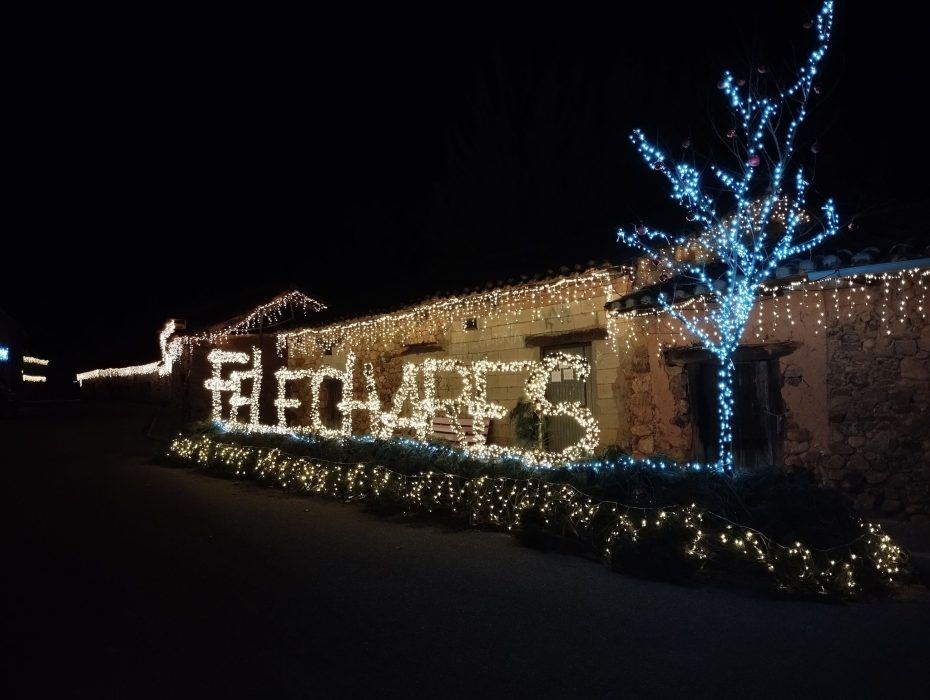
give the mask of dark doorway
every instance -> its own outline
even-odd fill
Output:
[[[733,453],[735,466],[745,468],[782,464],[783,426],[784,409],[780,391],[780,375],[777,358],[736,362],[734,394],[735,398],[733,429],[734,436]],[[688,379],[693,427],[693,448],[695,458],[708,462],[716,461],[719,455],[718,444],[719,418],[717,409],[719,364],[714,360],[688,363]]]

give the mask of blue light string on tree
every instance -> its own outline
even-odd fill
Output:
[[[756,86],[736,78],[727,70],[719,84],[740,127],[727,132],[740,166],[734,173],[713,164],[710,168],[731,203],[724,214],[717,209],[719,187],[712,189],[702,184],[701,171],[688,163],[675,163],[637,129],[629,137],[649,167],[664,174],[672,186],[670,197],[687,210],[687,219],[703,227],[701,246],[709,253],[710,261],[723,264],[723,279],[712,280],[705,264],[663,258],[663,248],[691,243],[695,239],[689,235],[676,236],[641,225],[630,231],[619,229],[618,240],[670,268],[673,275],[716,291],[715,305],[709,307],[701,320],[689,318],[662,293],[657,296],[660,308],[678,320],[719,362],[718,388],[719,456],[714,468],[728,472],[735,467],[732,456],[735,366],[732,359],[740,342],[761,284],[772,276],[780,261],[808,251],[839,231],[839,221],[832,199],[822,206],[823,217],[814,223],[805,210],[808,184],[800,167],[795,175],[793,197],[783,193],[783,183],[793,155],[797,133],[807,114],[807,104],[819,66],[828,48],[833,19],[833,1],[825,1],[816,19],[817,45],[798,72],[795,82],[772,98],[760,94]],[[768,176],[763,196],[759,181]]]

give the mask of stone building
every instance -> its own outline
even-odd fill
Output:
[[[656,309],[655,298],[660,285],[644,262],[636,267],[601,267],[479,292],[437,299],[386,313],[265,333],[243,328],[234,334],[175,334],[171,371],[164,373],[162,394],[188,418],[209,417],[211,394],[203,388],[211,370],[207,354],[216,347],[243,352],[259,346],[264,369],[257,409],[260,424],[277,422],[275,370],[333,370],[313,391],[311,381],[294,381],[288,387],[287,425],[308,425],[313,404],[324,426],[339,425],[343,385],[336,377],[351,366],[356,400],[367,381],[362,368],[368,363],[381,406],[389,406],[404,382],[404,365],[421,365],[429,359],[500,363],[538,362],[557,353],[584,359],[592,367],[588,378],[581,378],[573,364],[559,360],[551,364],[545,390],[550,401],[579,402],[597,421],[599,449],[614,445],[640,458],[662,454],[676,462],[713,460],[716,429],[714,361],[676,320]],[[771,463],[809,471],[850,494],[866,510],[918,520],[930,516],[930,328],[925,315],[930,260],[913,260],[887,264],[784,271],[760,294],[737,357],[735,455],[746,469]],[[486,398],[510,412],[527,393],[526,371],[499,371],[487,375]],[[547,447],[556,451],[579,440],[580,424],[565,415],[544,420]],[[495,445],[514,446],[520,441],[508,416],[490,420],[486,439]],[[462,379],[450,370],[435,381],[438,400],[462,395]],[[698,317],[713,300],[706,289],[679,299]],[[364,412],[352,413],[352,431],[364,434],[374,430]],[[96,383],[123,380],[112,374],[84,377],[88,391]],[[245,422],[246,406],[222,414]],[[232,365],[222,369],[222,378],[237,368]]]

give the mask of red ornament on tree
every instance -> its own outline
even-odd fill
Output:
[[[686,213],[686,218],[689,222],[693,221],[697,218],[696,213],[692,210],[688,210]]]
[[[742,78],[741,78],[737,80],[738,87],[739,86],[741,87],[746,85],[746,80]]]
[[[720,80],[717,84],[718,89],[724,89],[725,85],[725,84],[724,80]]]
[[[767,73],[767,66],[763,65],[761,65],[757,67],[757,69],[758,73],[763,74]]]
[[[690,139],[687,138],[682,141],[682,147],[686,149],[691,147],[691,143]]]
[[[727,131],[726,136],[729,140],[735,138],[736,134],[736,130],[735,129],[731,129]]]
[[[654,265],[658,267],[661,263],[662,261],[660,257],[653,257],[651,261]]]
[[[748,164],[753,167],[755,167],[759,165],[761,161],[760,156],[753,154],[748,159]]]
[[[643,225],[638,225],[635,230],[637,236],[642,236],[646,235],[646,227]]]
[[[661,171],[665,169],[665,165],[663,161],[659,160],[660,161],[656,161],[653,165],[654,170],[659,171]]]
[[[822,86],[818,83],[814,83],[813,88],[814,92],[819,95],[822,91]]]

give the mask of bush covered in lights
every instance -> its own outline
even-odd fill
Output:
[[[290,490],[397,507],[406,512],[440,513],[480,525],[512,531],[528,544],[594,552],[617,571],[676,580],[722,572],[766,575],[780,590],[851,597],[901,581],[906,575],[907,554],[876,526],[863,521],[837,491],[817,486],[801,475],[772,470],[730,475],[713,472],[684,471],[652,461],[634,461],[618,450],[609,450],[598,459],[566,464],[562,469],[546,472],[546,478],[513,459],[482,460],[446,445],[402,439],[347,438],[329,439],[231,433],[202,425],[200,430],[174,440],[168,454],[181,464],[194,464],[215,473],[248,478]]]

